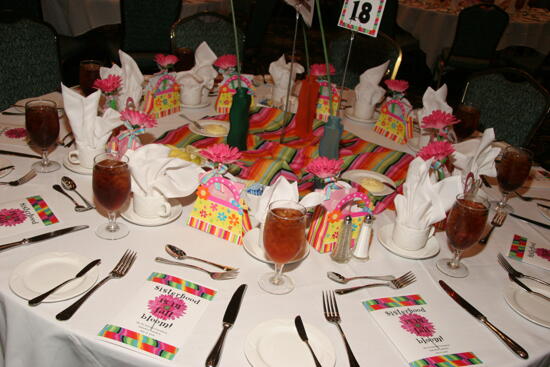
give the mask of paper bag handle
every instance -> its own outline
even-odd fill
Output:
[[[361,192],[356,192],[347,195],[339,201],[338,205],[336,207],[337,210],[341,210],[344,205],[351,201],[356,200],[356,199],[365,201],[366,205],[366,211],[370,214],[372,214],[372,210],[370,208],[371,201],[367,195]]]
[[[229,180],[225,178],[221,177],[211,177],[204,185],[208,187],[209,187],[217,183],[223,185],[229,189],[233,195],[237,203],[239,203],[240,197],[240,193],[236,186]]]

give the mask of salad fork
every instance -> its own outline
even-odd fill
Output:
[[[491,222],[491,227],[485,236],[479,240],[480,245],[481,244],[486,244],[488,241],[493,231],[496,227],[501,227],[506,219],[507,215],[506,211],[502,210],[497,210]]]
[[[502,254],[498,253],[497,258],[499,263],[508,273],[514,277],[519,278],[527,278],[535,281],[541,284],[548,286],[550,286],[550,283],[535,277],[521,273],[514,268],[512,266],[505,258]]]
[[[333,323],[337,326],[342,337],[344,341],[346,349],[348,355],[349,363],[351,367],[358,367],[360,366],[355,357],[353,353],[345,335],[340,325],[341,319],[336,300],[335,296],[333,291],[324,291],[322,297],[324,314],[325,318],[328,322]]]
[[[211,278],[215,280],[223,280],[232,279],[238,276],[239,272],[236,270],[232,270],[220,272],[212,272],[205,269],[201,267],[181,262],[174,261],[159,257],[155,257],[155,261],[166,264],[172,265],[176,265],[190,268],[202,271],[208,273]]]
[[[56,315],[56,319],[61,320],[66,320],[70,319],[73,315],[80,307],[89,297],[92,293],[109,280],[115,278],[120,278],[126,275],[128,271],[133,264],[136,258],[136,252],[129,250],[127,250],[113,269],[108,275],[93,287],[79,299],[67,308]]]
[[[410,271],[400,277],[394,280],[387,282],[383,283],[379,283],[369,284],[353,287],[340,289],[336,289],[335,292],[340,295],[349,293],[360,289],[379,286],[386,286],[390,287],[394,289],[398,289],[403,288],[414,282],[416,279],[414,274]]]
[[[7,182],[0,182],[0,185],[4,185],[17,186],[21,185],[29,181],[37,175],[33,168],[29,172],[20,178],[19,179]]]

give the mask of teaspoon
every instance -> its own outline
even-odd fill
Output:
[[[75,182],[69,177],[67,176],[63,176],[61,180],[62,185],[64,189],[71,191],[73,191],[80,197],[87,207],[88,209],[92,209],[95,207],[87,200],[76,190],[77,186]]]
[[[64,195],[71,200],[74,204],[75,205],[74,210],[78,212],[82,212],[90,209],[91,208],[87,208],[79,204],[76,200],[63,190],[63,189],[60,185],[56,184],[52,185],[53,189]]]
[[[174,245],[168,244],[165,247],[166,252],[173,257],[179,260],[190,259],[200,261],[227,271],[235,271],[239,269],[237,268],[218,264],[202,259],[186,255],[185,251]]]
[[[344,284],[352,280],[359,279],[370,279],[386,281],[391,281],[396,279],[395,277],[391,275],[379,276],[359,276],[347,278],[340,274],[335,272],[327,272],[327,274],[328,278],[339,283]]]

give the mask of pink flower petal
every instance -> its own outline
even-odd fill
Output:
[[[326,70],[326,64],[312,64],[310,67],[310,74],[314,76],[323,76],[327,75]],[[329,64],[329,70],[331,75],[334,75],[336,71],[335,70],[334,66],[331,64]]]
[[[401,92],[401,93],[407,90],[409,86],[408,82],[404,80],[385,80],[384,82],[389,89],[396,92]]]
[[[213,65],[221,69],[226,69],[234,67],[236,67],[237,63],[237,59],[236,55],[232,54],[226,54],[221,56],[215,61]]]
[[[456,124],[460,121],[456,117],[449,113],[445,112],[441,110],[434,110],[431,114],[423,118],[421,127],[425,129],[430,128],[436,129],[440,130],[450,125]]]
[[[128,121],[132,125],[138,125],[145,128],[151,128],[157,126],[157,121],[151,116],[141,112],[135,110],[129,109],[125,109],[120,113],[122,121]]]
[[[314,159],[307,165],[305,169],[309,172],[320,178],[326,178],[333,177],[337,176],[341,169],[342,169],[343,161],[342,159],[330,159],[326,157],[319,157]]]
[[[424,160],[428,160],[433,157],[435,160],[439,161],[447,157],[456,150],[453,146],[449,141],[434,141],[421,149],[417,155]]]
[[[225,164],[229,164],[234,162],[241,158],[241,152],[237,148],[228,146],[227,144],[214,144],[202,150],[200,154],[211,161],[217,163]]]

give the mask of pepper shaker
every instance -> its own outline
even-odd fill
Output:
[[[339,235],[337,244],[333,249],[331,255],[332,260],[338,263],[348,263],[352,255],[350,246],[351,244],[352,222],[352,218],[348,214],[345,218],[341,231]]]
[[[359,260],[365,261],[369,260],[369,251],[372,239],[373,230],[373,223],[374,219],[371,214],[367,214],[362,224],[358,238],[353,253],[353,257]]]

